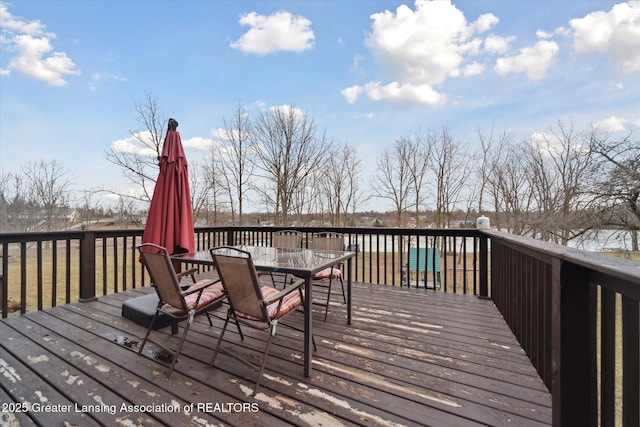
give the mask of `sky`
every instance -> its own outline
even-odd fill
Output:
[[[472,149],[477,128],[507,130],[517,138],[526,138],[561,121],[581,130],[595,126],[612,133],[637,132],[640,125],[640,0],[627,1],[523,0],[398,1],[378,0],[243,1],[167,0],[42,0],[14,1],[0,0],[0,173],[15,172],[29,162],[55,159],[74,175],[74,190],[107,189],[126,193],[128,185],[119,168],[107,161],[105,153],[112,147],[124,150],[138,150],[130,133],[143,130],[135,107],[150,93],[157,101],[161,114],[179,120],[179,130],[190,163],[202,161],[225,118],[230,119],[240,102],[254,116],[264,109],[287,105],[304,111],[338,143],[355,146],[363,166],[362,178],[368,181],[379,155],[399,138],[420,131],[447,128]],[[369,208],[384,210],[391,207],[371,201]]]

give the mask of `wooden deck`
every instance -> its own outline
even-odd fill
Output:
[[[123,300],[152,291],[146,287],[102,297],[94,302],[76,303],[5,319],[0,324],[0,425],[213,426],[427,426],[528,426],[551,425],[551,397],[492,302],[471,296],[447,294],[439,291],[387,287],[354,283],[353,325],[347,325],[343,306],[331,306],[328,322],[323,322],[319,307],[314,316],[314,334],[319,348],[313,359],[313,375],[309,378],[302,377],[301,333],[280,326],[269,357],[261,387],[256,397],[250,397],[256,372],[221,354],[214,368],[207,367],[223,321],[214,318],[214,327],[210,327],[204,316],[197,316],[171,380],[166,377],[160,348],[146,345],[144,357],[135,354],[146,329],[120,316]],[[225,338],[237,342],[229,345],[257,358],[265,338],[246,328],[245,342],[241,342],[234,327]],[[177,340],[167,328],[157,332],[173,345]],[[288,322],[302,324],[303,313],[293,313]]]

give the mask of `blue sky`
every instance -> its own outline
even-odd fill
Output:
[[[364,165],[363,178],[367,181],[381,152],[400,137],[417,131],[446,127],[472,147],[476,128],[508,129],[520,139],[558,123],[572,121],[578,130],[597,125],[612,132],[636,131],[640,125],[640,1],[496,1],[485,0],[447,1],[217,1],[58,0],[0,1],[0,172],[12,172],[31,161],[56,159],[73,173],[77,190],[104,188],[125,191],[127,184],[118,168],[106,161],[105,153],[114,142],[132,149],[130,131],[140,130],[135,105],[151,92],[165,117],[176,117],[190,163],[204,158],[209,143],[240,101],[252,114],[273,106],[293,105],[311,116],[337,142],[355,146]]]

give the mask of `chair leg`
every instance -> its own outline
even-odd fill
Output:
[[[207,317],[208,321],[211,327],[212,325],[213,327],[213,324],[209,313],[207,309],[205,309],[205,313]]]
[[[244,341],[244,337],[240,326],[239,322],[236,321],[236,326],[238,330],[241,340]]]
[[[256,382],[253,393],[255,395],[262,379],[263,374],[270,348],[271,342],[275,333],[275,324],[272,324],[269,333],[269,337],[267,341],[266,346],[264,350],[263,358],[261,363],[260,368]]]
[[[174,354],[172,360],[169,373],[167,378],[171,378],[176,363],[182,347],[186,338],[186,337],[191,325],[193,316],[192,318],[191,316],[184,329],[184,331],[177,349]]]
[[[212,367],[213,366],[218,354],[221,345],[223,340],[223,337],[225,333],[228,326],[228,324],[230,320],[230,313],[229,313],[222,328],[219,339],[211,359],[210,363],[210,367]]]
[[[155,323],[156,319],[158,315],[158,311],[156,308],[156,311],[153,316],[146,333],[142,343],[138,351],[139,356],[141,354],[143,349],[147,342],[151,331]]]
[[[332,285],[333,278],[331,276],[329,279],[329,283],[328,287],[326,303],[325,308],[324,321],[327,322],[328,310],[330,302],[331,293]]]
[[[348,303],[347,302],[346,298],[346,294],[344,286],[344,282],[342,276],[342,274],[339,278],[341,286],[343,299],[344,304]]]

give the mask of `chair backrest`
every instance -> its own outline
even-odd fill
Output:
[[[312,235],[312,239],[310,245],[310,249],[331,250],[344,251],[344,237],[342,234],[331,232],[325,232],[323,233],[316,233]]]
[[[261,320],[268,321],[268,315],[265,307],[262,302],[263,297],[261,288],[255,267],[250,253],[236,248],[228,247],[218,247],[210,249],[211,255],[226,293],[230,305],[233,309]]]
[[[430,247],[424,248],[417,248],[413,247],[409,249],[409,258],[408,263],[410,271],[414,271],[441,272],[439,249]]]
[[[144,243],[138,246],[140,253],[140,258],[143,264],[147,268],[152,282],[160,299],[164,302],[174,307],[189,311],[181,291],[180,284],[173,265],[167,251],[164,247],[149,243]]]
[[[302,233],[292,230],[283,230],[272,233],[272,246],[278,248],[283,248],[298,249],[302,247],[302,243],[303,237]]]

